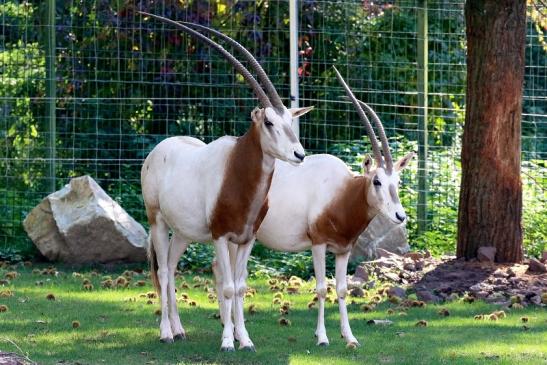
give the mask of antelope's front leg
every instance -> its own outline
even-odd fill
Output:
[[[218,273],[222,278],[222,288],[217,295],[222,297],[222,302],[220,308],[222,312],[221,317],[223,318],[224,324],[222,338],[221,351],[234,351],[234,327],[231,315],[234,293],[234,283],[232,269],[228,247],[228,241],[224,238],[220,238],[214,241]]]
[[[250,338],[245,326],[244,319],[244,297],[247,290],[246,280],[248,275],[247,267],[247,263],[254,243],[254,239],[243,245],[238,245],[237,248],[234,273],[235,273],[234,279],[235,287],[234,310],[235,334],[236,339],[240,342],[239,349],[249,351],[255,351],[254,345]]]
[[[316,293],[318,297],[318,320],[315,334],[317,338],[317,345],[322,346],[329,346],[329,341],[327,337],[324,321],[324,315],[325,299],[327,295],[326,275],[326,271],[325,267],[326,263],[326,244],[321,244],[319,245],[312,245],[312,253],[314,269],[316,280]]]
[[[336,273],[336,289],[338,300],[340,316],[341,334],[348,344],[352,344],[357,346],[361,345],[353,335],[350,327],[345,299],[347,292],[347,266],[350,254],[349,252],[342,254],[337,254],[335,259]]]

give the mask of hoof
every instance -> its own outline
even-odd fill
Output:
[[[327,342],[321,342],[317,344],[317,346],[324,347],[330,346],[329,345],[329,343]]]
[[[161,338],[160,341],[162,343],[174,343],[174,339],[172,338]]]
[[[254,346],[245,346],[240,349],[241,351],[250,352],[256,352],[256,350]]]
[[[234,352],[235,350],[235,348],[233,347],[221,347],[221,352]]]
[[[358,342],[348,342],[346,346],[347,349],[356,349],[361,346],[360,345]]]
[[[176,341],[181,340],[181,341],[186,340],[186,335],[182,333],[180,334],[178,334],[174,336],[174,340]]]

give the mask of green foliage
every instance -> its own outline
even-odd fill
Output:
[[[288,96],[288,1],[212,1],[200,0],[153,2],[82,0],[78,2],[56,2],[56,48],[57,188],[68,182],[71,177],[89,174],[140,223],[147,224],[139,184],[140,164],[148,152],[165,136],[190,134],[208,142],[223,134],[240,135],[247,128],[250,112],[257,104],[249,88],[226,61],[202,44],[168,26],[135,14],[135,9],[212,26],[237,39],[259,59],[282,96]],[[412,1],[305,1],[300,2],[300,86],[302,102],[317,104],[314,112],[301,120],[301,138],[308,151],[333,153],[359,172],[362,155],[371,149],[351,105],[340,102],[341,88],[335,80],[331,65],[336,64],[359,98],[373,105],[382,119],[397,157],[416,148],[417,133],[416,4]],[[48,193],[46,147],[49,136],[45,116],[45,68],[43,4],[7,0],[0,4],[0,18],[4,25],[0,39],[0,168],[4,171],[0,188],[0,251],[13,246],[24,256],[35,252],[20,224],[28,212]],[[448,4],[429,0],[429,95],[428,230],[418,235],[416,218],[416,165],[404,173],[400,196],[408,212],[410,241],[415,248],[427,248],[436,254],[454,251],[459,179],[459,154],[465,90],[465,27],[461,3]],[[545,160],[547,124],[543,121],[547,108],[538,95],[544,89],[547,69],[541,26],[545,22],[536,9],[530,8],[529,37],[525,55],[533,67],[526,68],[523,128],[524,171],[535,176],[531,181],[525,174],[524,225],[526,253],[537,255],[545,245],[545,182]],[[310,254],[263,253],[256,247],[256,270],[295,273],[311,272]],[[188,267],[199,267],[210,255],[210,248],[196,244],[188,250]],[[538,168],[528,170],[528,162]]]
[[[293,253],[274,251],[267,248],[258,242],[253,248],[248,264],[248,270],[251,276],[255,277],[274,276],[280,276],[289,277],[294,275],[303,278],[308,279],[314,275],[312,256],[311,251],[307,251],[299,253]],[[211,265],[214,254],[214,250],[213,245],[197,244],[191,244],[181,258],[179,266],[182,270],[195,273],[204,272],[211,272]],[[327,276],[335,276],[335,264],[334,255],[328,254],[326,264]],[[355,268],[355,263],[350,263],[348,267],[351,273]]]
[[[524,240],[523,245],[526,254],[532,256],[541,257],[542,252],[547,250],[547,180],[544,172],[547,166],[547,160],[532,160],[526,162],[522,168],[523,190],[523,204],[524,208],[523,221]]]

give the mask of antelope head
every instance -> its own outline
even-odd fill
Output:
[[[406,215],[398,195],[398,188],[400,180],[400,171],[406,167],[414,156],[414,152],[409,153],[400,159],[394,164],[385,132],[382,124],[379,118],[372,108],[356,98],[336,68],[334,68],[338,80],[344,88],[347,96],[353,104],[360,118],[364,125],[371,142],[374,158],[376,162],[376,166],[374,168],[372,158],[368,155],[364,157],[363,166],[365,173],[365,177],[370,182],[366,191],[366,198],[369,208],[376,212],[380,212],[388,217],[395,223],[403,223],[406,219]],[[379,133],[384,155],[382,155],[374,130],[363,108],[365,109],[372,119]]]
[[[271,81],[259,63],[249,51],[236,41],[219,31],[197,24],[185,22],[178,22],[159,16],[143,12],[138,13],[151,17],[174,26],[203,42],[220,52],[229,63],[242,75],[257,97],[262,107],[254,110],[251,115],[252,128],[257,128],[260,136],[260,142],[263,152],[281,160],[297,165],[304,161],[305,154],[304,149],[291,128],[293,119],[305,114],[313,109],[313,107],[295,108],[288,109],[283,104],[281,99]],[[214,35],[224,41],[238,51],[249,64],[258,77],[260,84],[242,63],[220,45],[196,30]]]

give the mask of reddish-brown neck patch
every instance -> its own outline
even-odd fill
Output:
[[[347,182],[335,195],[333,200],[311,226],[309,230],[308,234],[313,244],[326,244],[339,246],[339,248],[344,248],[353,244],[372,219],[366,198],[367,189],[370,182],[364,176],[356,176]]]
[[[260,136],[258,126],[253,123],[248,132],[238,139],[229,157],[221,189],[210,222],[210,227],[213,239],[226,236],[233,242],[239,244],[248,242],[252,238],[267,212],[267,195],[273,174],[273,167],[266,173],[263,168],[264,156],[260,143]]]

